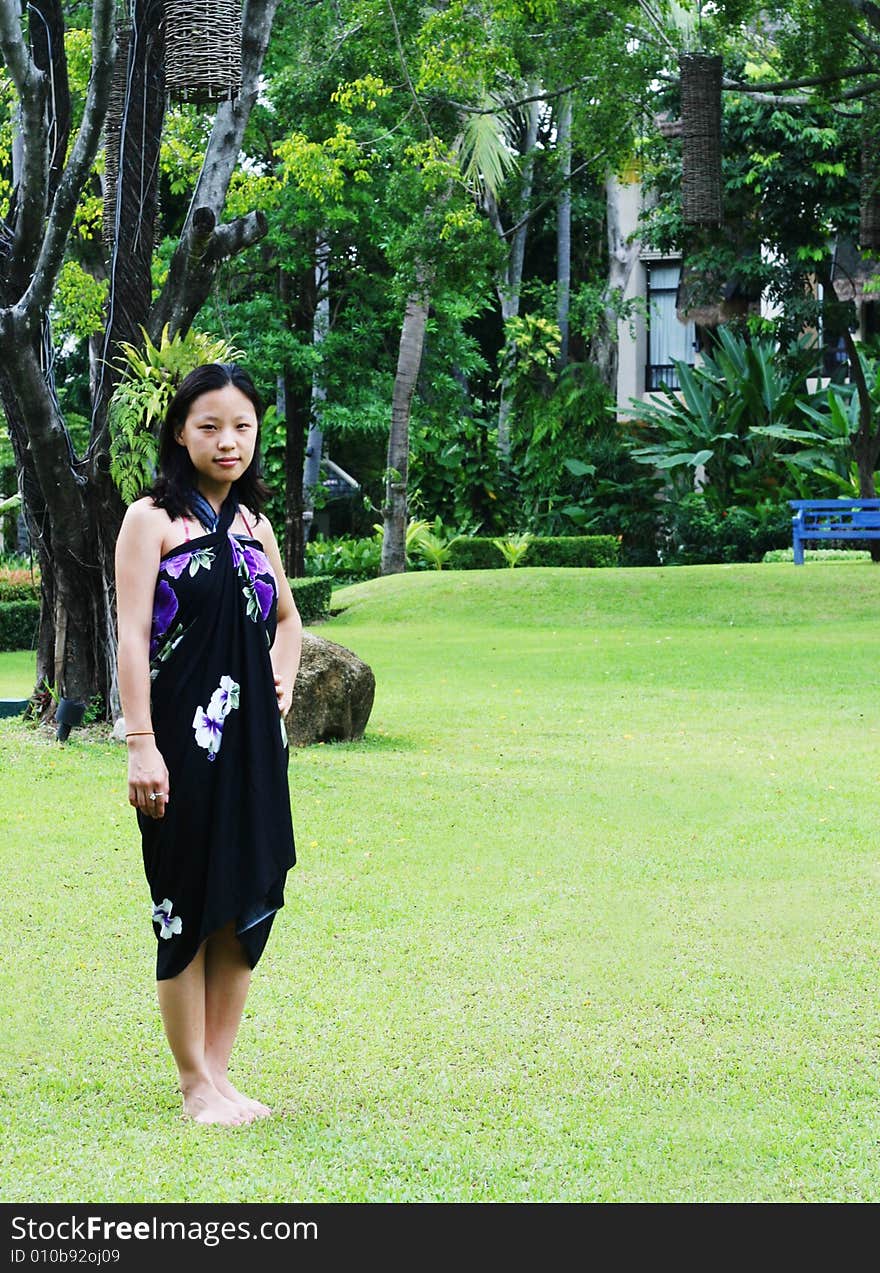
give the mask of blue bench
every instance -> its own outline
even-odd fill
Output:
[[[880,539],[880,498],[863,499],[789,500],[789,504],[796,511],[792,519],[794,565],[804,565],[804,542],[808,540],[859,540]]]

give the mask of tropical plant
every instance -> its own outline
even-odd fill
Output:
[[[305,566],[307,576],[327,575],[350,583],[376,577],[379,573],[381,552],[381,543],[374,537],[327,539],[320,537],[308,542],[305,547]]]
[[[633,402],[628,412],[636,421],[631,454],[637,462],[668,473],[674,499],[692,491],[698,476],[708,504],[721,510],[734,503],[754,504],[780,485],[780,462],[795,451],[787,432],[799,417],[801,403],[814,400],[806,381],[818,371],[818,349],[805,338],[791,346],[782,357],[770,338],[748,338],[722,326],[718,333],[718,347],[705,353],[702,364],[693,368],[682,362],[675,363],[681,393],[666,389],[663,398]]]
[[[860,404],[855,384],[850,383],[840,384],[828,384],[824,395],[813,401],[799,403],[800,410],[813,424],[813,429],[789,430],[784,435],[791,440],[804,442],[804,447],[789,458],[787,463],[822,479],[842,495],[851,497],[860,495],[858,463],[853,453],[853,439],[860,428]],[[876,414],[880,409],[880,364],[861,349],[860,354],[868,393]]]
[[[452,546],[460,536],[456,534],[448,532],[438,515],[432,523],[420,522],[410,523],[417,528],[410,534],[408,532],[407,548],[423,561],[428,566],[440,571],[448,562],[452,554]]]
[[[178,332],[171,337],[166,323],[158,346],[154,345],[143,327],[144,349],[140,349],[128,342],[119,343],[123,376],[112,397],[109,405],[111,475],[124,501],[129,505],[151,483],[155,469],[158,427],[179,384],[190,371],[205,363],[234,361],[245,356],[226,340],[191,329],[185,335]]]
[[[521,535],[509,537],[507,539],[497,538],[492,540],[493,545],[501,552],[509,568],[515,568],[527,553],[533,539],[532,535],[527,532]]]

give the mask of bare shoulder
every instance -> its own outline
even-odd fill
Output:
[[[149,526],[163,529],[169,525],[171,520],[165,510],[156,506],[151,496],[145,496],[133,502],[128,508],[124,517],[123,524],[133,525],[142,530],[146,530]]]
[[[127,552],[136,551],[140,554],[152,555],[163,551],[165,540],[172,523],[166,511],[156,506],[151,497],[147,496],[136,501],[129,506],[124,516],[119,535],[119,546]]]
[[[245,507],[242,511],[253,529],[254,536],[265,548],[276,546],[276,539],[272,526],[265,514],[257,515]]]

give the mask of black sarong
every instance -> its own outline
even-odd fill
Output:
[[[150,659],[152,718],[157,746],[169,770],[170,800],[163,819],[155,820],[138,813],[145,871],[152,895],[159,980],[175,976],[187,966],[204,940],[232,920],[251,968],[263,952],[276,911],[283,906],[286,872],[296,862],[287,778],[288,751],[286,732],[278,710],[270,654],[277,621],[277,587],[272,568],[257,540],[228,533],[238,508],[232,492],[222,506],[216,530],[188,541],[162,556],[155,594]]]

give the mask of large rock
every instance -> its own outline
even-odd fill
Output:
[[[322,742],[356,740],[363,736],[374,700],[375,680],[372,670],[349,649],[325,639],[304,631],[302,657],[294,688],[292,707],[286,718],[286,730],[291,745],[300,746]]]

